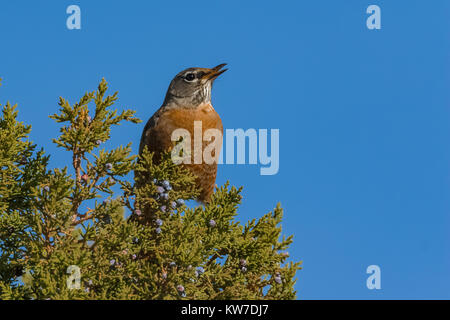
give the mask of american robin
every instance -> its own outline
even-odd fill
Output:
[[[189,68],[177,74],[170,84],[163,104],[148,121],[143,131],[140,143],[139,153],[142,154],[144,147],[147,146],[149,151],[154,153],[155,162],[158,163],[161,153],[174,147],[174,143],[171,138],[173,131],[177,129],[184,129],[189,132],[191,139],[191,150],[195,150],[194,141],[194,123],[201,123],[202,136],[201,153],[208,143],[202,137],[207,129],[217,129],[223,135],[223,128],[221,119],[211,104],[211,91],[214,80],[228,69],[223,69],[226,64],[221,64],[213,68]],[[214,189],[217,170],[217,161],[207,163],[194,161],[195,152],[191,154],[192,162],[181,164],[190,170],[196,177],[196,183],[201,192],[197,200],[204,203],[208,202]],[[218,141],[217,153],[221,151],[222,141]],[[216,154],[216,160],[220,155]]]

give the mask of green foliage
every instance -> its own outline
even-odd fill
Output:
[[[288,256],[285,251],[292,242],[292,236],[281,238],[282,210],[279,205],[271,212],[244,225],[237,221],[237,209],[241,201],[240,190],[227,184],[217,189],[210,203],[204,206],[189,207],[182,201],[194,199],[198,194],[192,173],[170,161],[170,154],[165,154],[160,164],[154,165],[151,153],[146,150],[140,160],[131,153],[131,144],[111,150],[100,148],[110,137],[111,127],[124,121],[139,122],[131,109],[118,113],[110,108],[117,99],[117,93],[106,97],[107,85],[103,79],[96,91],[87,93],[74,105],[60,98],[60,111],[50,117],[62,124],[60,136],[52,141],[70,153],[70,167],[49,170],[48,165],[49,158],[27,139],[32,128],[17,121],[17,109],[8,103],[3,107],[0,122],[0,266],[0,299],[296,299],[294,288],[296,270],[300,270],[300,263],[287,262]],[[130,182],[129,174],[136,171],[136,182]],[[161,196],[160,191],[164,182],[167,198]],[[90,104],[94,105],[93,116],[88,115]],[[80,282],[77,286],[77,270],[80,270]]]

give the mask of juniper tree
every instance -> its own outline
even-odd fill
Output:
[[[96,91],[86,93],[78,102],[72,105],[61,97],[59,103],[60,111],[50,117],[61,124],[61,135],[52,141],[67,152],[68,166],[63,168],[49,168],[49,156],[28,140],[31,128],[17,121],[17,107],[8,103],[3,107],[0,124],[0,298],[5,299],[293,299],[297,296],[294,287],[296,271],[300,269],[300,262],[288,262],[287,250],[293,237],[281,237],[282,210],[279,205],[271,212],[242,225],[237,219],[237,210],[241,200],[241,190],[227,184],[217,189],[208,205],[189,206],[185,203],[198,195],[193,174],[172,162],[169,154],[163,155],[163,160],[157,166],[153,162],[151,153],[146,150],[140,160],[132,154],[131,143],[108,151],[102,146],[110,137],[111,128],[123,122],[139,123],[132,110],[117,111],[113,106],[117,99],[117,93],[106,95],[107,83],[103,80]],[[149,207],[152,215],[143,217],[142,212]],[[132,176],[133,170],[138,173],[136,183]]]

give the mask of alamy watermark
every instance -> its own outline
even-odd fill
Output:
[[[255,129],[251,128],[244,131],[243,129],[226,129],[224,137],[221,130],[212,128],[203,131],[202,126],[202,121],[194,121],[194,127],[193,138],[187,129],[179,128],[172,132],[171,139],[175,144],[171,152],[172,160],[175,164],[212,164],[216,163],[221,164],[247,164],[254,165],[261,164],[260,175],[274,175],[278,173],[279,169],[279,129],[270,129],[270,144],[268,140],[269,133],[268,129]],[[225,162],[223,155],[225,152]],[[246,151],[248,145],[248,154]]]
[[[366,283],[366,285],[369,290],[377,289],[377,290],[381,289],[381,270],[379,266],[377,265],[371,265],[367,267],[366,272],[368,274],[372,274],[367,278]]]
[[[81,29],[81,10],[79,6],[77,5],[71,5],[67,7],[66,12],[66,13],[70,15],[67,19],[66,21],[66,25],[69,30],[72,30],[77,29],[77,30]]]
[[[371,15],[366,19],[366,25],[369,30],[375,30],[373,29],[380,30],[381,28],[381,10],[379,6],[377,5],[371,5],[367,8],[366,13]]]
[[[76,289],[80,289],[81,283],[80,285],[81,275],[81,271],[79,267],[75,265],[71,265],[67,268],[66,272],[71,275],[67,278],[66,282],[67,286],[70,290]]]

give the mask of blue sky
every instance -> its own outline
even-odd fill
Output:
[[[191,66],[211,67],[223,62],[229,63],[229,71],[218,79],[213,90],[213,103],[226,128],[280,128],[280,172],[273,176],[261,176],[257,165],[221,165],[216,182],[244,186],[244,198],[239,217],[243,221],[261,216],[280,202],[285,209],[284,234],[294,234],[294,243],[289,251],[293,260],[304,260],[304,269],[298,272],[298,298],[303,299],[450,299],[450,177],[449,126],[450,4],[447,0],[374,1],[345,0],[271,1],[217,1],[205,0],[183,1],[73,1],[17,1],[0,3],[0,77],[4,78],[0,101],[19,103],[21,120],[33,125],[32,139],[52,155],[51,166],[62,166],[68,163],[68,155],[50,142],[58,133],[58,127],[48,116],[56,111],[59,95],[74,103],[84,92],[94,89],[104,76],[113,91],[119,90],[119,107],[137,109],[137,115],[146,121],[161,104],[169,82],[178,71]],[[132,141],[136,153],[143,124],[137,126],[129,124],[114,130],[110,147]],[[367,30],[365,9],[373,3],[381,7],[382,30]],[[66,8],[72,4],[80,5],[82,13],[82,30],[68,30]],[[381,268],[381,290],[367,290],[365,269],[373,263]]]

